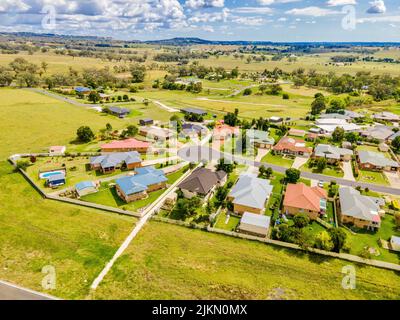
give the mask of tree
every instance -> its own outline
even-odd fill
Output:
[[[235,164],[233,163],[225,162],[225,159],[221,158],[220,157],[218,164],[216,165],[216,169],[224,171],[229,174],[230,173],[232,173],[235,167]]]
[[[344,129],[340,127],[336,127],[333,133],[332,134],[332,138],[334,142],[339,142],[343,141],[345,133]]]
[[[138,132],[138,128],[134,125],[128,125],[127,128],[122,131],[121,136],[123,138],[130,137],[134,137]]]
[[[327,166],[327,162],[326,158],[321,157],[317,159],[316,164],[316,165],[318,172],[323,172],[324,170]]]
[[[400,136],[396,136],[398,137],[395,137],[391,144],[391,145],[396,152],[399,152],[400,150]]]
[[[170,121],[173,125],[174,126],[176,127],[177,133],[180,133],[182,129],[182,122],[178,115],[173,115],[170,119]]]
[[[291,169],[287,169],[285,173],[286,175],[286,181],[289,183],[296,183],[300,178],[300,174],[301,174],[299,170],[298,169],[290,168]]]
[[[80,126],[82,127],[78,128],[77,133],[78,140],[82,142],[88,142],[92,141],[95,137],[95,136],[92,130],[87,126]]]
[[[334,244],[329,233],[326,231],[322,231],[318,233],[315,238],[315,247],[319,249],[328,251],[332,251],[334,247]]]
[[[305,227],[310,223],[310,219],[306,214],[302,213],[295,215],[293,219],[294,225],[296,228],[300,228],[300,229]]]
[[[347,132],[346,134],[345,132],[344,139],[347,141],[351,143],[356,143],[359,139],[359,134],[355,132]]]
[[[264,178],[269,179],[273,173],[273,172],[272,168],[268,167],[267,169],[264,165],[261,165],[259,169],[259,176],[260,178]]]
[[[346,234],[342,229],[338,228],[332,228],[328,230],[328,232],[332,240],[334,246],[333,247],[333,251],[339,253],[345,244],[346,239],[347,235]]]
[[[395,221],[397,228],[400,228],[400,213],[396,213],[395,216]]]
[[[252,92],[251,88],[247,88],[243,91],[243,95],[246,96],[253,94],[252,93]]]
[[[107,123],[106,126],[106,130],[109,132],[111,132],[113,128],[111,124],[109,123]]]
[[[91,91],[89,94],[88,99],[93,103],[97,103],[100,99],[100,95],[99,93],[95,91]]]
[[[180,220],[185,220],[186,218],[194,216],[196,213],[201,204],[201,199],[197,196],[190,199],[182,198],[178,199],[178,200],[173,210],[170,214],[172,218]]]
[[[313,115],[317,115],[321,113],[322,111],[326,109],[325,98],[320,96],[319,96],[312,102],[311,107],[311,114]]]
[[[132,78],[132,82],[135,83],[139,83],[144,81],[146,74],[146,70],[145,66],[137,64],[130,66],[130,70]]]

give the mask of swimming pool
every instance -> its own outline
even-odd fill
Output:
[[[55,171],[41,173],[39,174],[39,178],[42,179],[46,179],[52,176],[60,174],[65,174],[65,171],[59,170]]]

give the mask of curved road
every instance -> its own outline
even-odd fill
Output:
[[[52,300],[57,299],[57,298],[47,295],[28,289],[6,282],[2,281],[0,281],[0,300]]]
[[[288,168],[271,164],[264,162],[259,162],[250,160],[238,155],[234,155],[223,152],[221,152],[206,146],[189,146],[183,148],[178,151],[178,156],[186,161],[193,162],[197,162],[204,161],[209,162],[224,158],[229,161],[236,161],[237,163],[259,167],[262,165],[267,166],[280,173],[284,173]],[[327,182],[336,181],[339,185],[355,187],[359,186],[365,189],[366,188],[378,192],[395,195],[400,195],[400,189],[372,184],[347,180],[346,179],[333,177],[320,174],[316,174],[308,172],[301,172],[301,177],[309,179]]]

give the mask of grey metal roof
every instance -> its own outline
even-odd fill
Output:
[[[269,137],[269,132],[265,131],[258,130],[252,129],[250,129],[246,131],[246,136],[247,138],[250,142],[250,144],[257,143],[267,144],[274,145],[275,141],[275,139],[271,137]]]
[[[394,134],[393,133],[392,129],[386,126],[382,125],[376,125],[378,126],[370,127],[362,131],[362,135],[376,139],[381,140],[385,140],[392,136]]]
[[[140,162],[142,161],[140,155],[137,151],[131,151],[129,152],[120,152],[104,155],[93,157],[90,158],[90,163],[91,165],[95,165],[100,164],[102,168],[107,168],[114,167],[122,163],[124,163],[128,164]]]
[[[353,155],[353,151],[349,150],[350,149],[340,148],[335,146],[324,144],[318,144],[315,148],[314,152],[316,156],[320,157],[324,157],[332,159],[340,159],[341,156],[349,155]]]
[[[350,116],[344,114],[334,113],[327,113],[320,115],[321,120],[322,119],[340,119],[349,120],[350,118]]]
[[[190,113],[200,115],[206,115],[207,113],[207,111],[201,109],[195,108],[184,108],[180,110],[185,113]]]
[[[341,187],[339,190],[339,195],[341,210],[344,215],[349,216],[360,219],[370,221],[376,221],[376,217],[379,216],[380,207],[376,200],[376,199],[367,196],[361,195],[359,191],[353,188],[349,187]]]
[[[256,174],[242,174],[239,179],[235,186],[230,190],[229,196],[234,198],[233,203],[254,208],[261,209],[265,208],[265,203],[268,198],[272,192],[273,188],[269,180],[262,179],[258,178]]]
[[[247,212],[245,212],[242,217],[240,221],[240,223],[242,223],[246,224],[260,227],[267,228],[270,226],[270,217],[265,215],[256,214]]]
[[[391,238],[391,242],[397,245],[400,245],[400,237],[396,236],[393,235]]]
[[[375,152],[362,150],[358,152],[359,159],[361,163],[368,163],[378,167],[388,167],[386,166],[393,167],[399,167],[399,165],[397,162],[390,159],[386,157],[385,156],[384,154]]]

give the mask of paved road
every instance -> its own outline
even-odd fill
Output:
[[[31,290],[17,286],[13,284],[1,281],[0,282],[0,300],[53,300],[57,298],[53,297]]]
[[[218,151],[206,146],[189,146],[183,148],[178,151],[178,156],[182,158],[183,160],[191,162],[197,162],[204,161],[206,162],[215,161],[221,158],[224,158],[228,160],[235,161],[240,164],[251,165],[259,168],[262,165],[267,166],[280,173],[284,173],[288,169],[285,167],[279,166],[263,162],[256,162],[242,157],[238,155],[234,155]],[[324,181],[325,182],[336,181],[339,185],[355,187],[359,186],[363,188],[368,188],[374,191],[389,194],[400,195],[400,189],[391,187],[359,182],[318,174],[307,172],[302,172],[301,176],[308,179]]]

